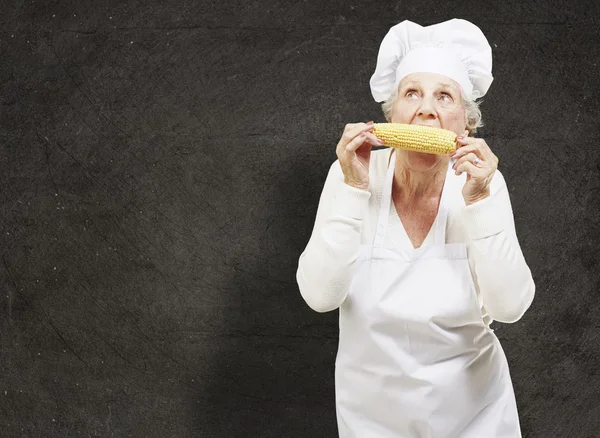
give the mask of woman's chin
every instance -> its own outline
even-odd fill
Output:
[[[411,151],[407,151],[407,160],[410,168],[415,171],[428,171],[437,168],[449,160],[442,155],[436,154],[430,154],[419,152]]]

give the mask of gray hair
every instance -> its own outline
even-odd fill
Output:
[[[464,95],[461,90],[461,100],[465,110],[465,117],[467,121],[467,128],[469,131],[469,136],[474,136],[477,131],[477,128],[484,126],[482,119],[482,115],[479,106],[482,102],[482,100],[477,101],[473,100],[467,100]],[[394,92],[386,101],[382,103],[382,109],[385,117],[388,123],[391,122],[392,110],[399,91],[397,87]]]

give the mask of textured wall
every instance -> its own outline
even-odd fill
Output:
[[[0,186],[1,190],[0,287],[0,427],[2,437],[335,437],[333,370],[337,341],[337,313],[317,314],[306,307],[294,281],[298,258],[310,236],[320,192],[345,123],[384,119],[368,88],[381,39],[390,27],[405,18],[426,25],[456,17],[471,20],[484,31],[494,50],[494,82],[482,106],[485,126],[480,133],[497,155],[509,187],[521,246],[536,281],[538,295],[528,313],[517,324],[494,324],[510,364],[525,437],[593,437],[600,429],[599,242],[600,138],[599,43],[600,7],[597,2],[515,0],[499,3],[460,0],[455,2],[315,1],[105,1],[79,0],[46,2],[2,1],[0,12]]]

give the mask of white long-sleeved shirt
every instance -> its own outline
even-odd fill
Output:
[[[465,205],[461,191],[466,181],[466,172],[457,177],[452,171],[447,183],[449,210],[446,228],[446,243],[466,243],[468,259],[484,321],[488,324],[493,320],[509,323],[519,320],[531,304],[536,289],[530,270],[525,261],[516,234],[513,214],[506,183],[500,171],[496,170],[490,185],[490,196],[469,206]],[[302,297],[311,308],[318,312],[326,312],[338,308],[347,296],[360,246],[373,244],[386,171],[391,148],[371,151],[369,189],[363,190],[346,185],[338,159],[331,166],[323,188],[311,237],[300,258],[296,277]],[[413,248],[399,218],[395,206],[391,202],[388,227],[384,246],[388,248]],[[421,246],[431,245],[434,241],[435,223]]]

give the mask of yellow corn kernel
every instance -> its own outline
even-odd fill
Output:
[[[373,135],[382,140],[386,146],[401,148],[425,153],[438,154],[452,154],[456,149],[456,145],[457,135],[451,131],[427,126],[395,123],[374,123]]]

